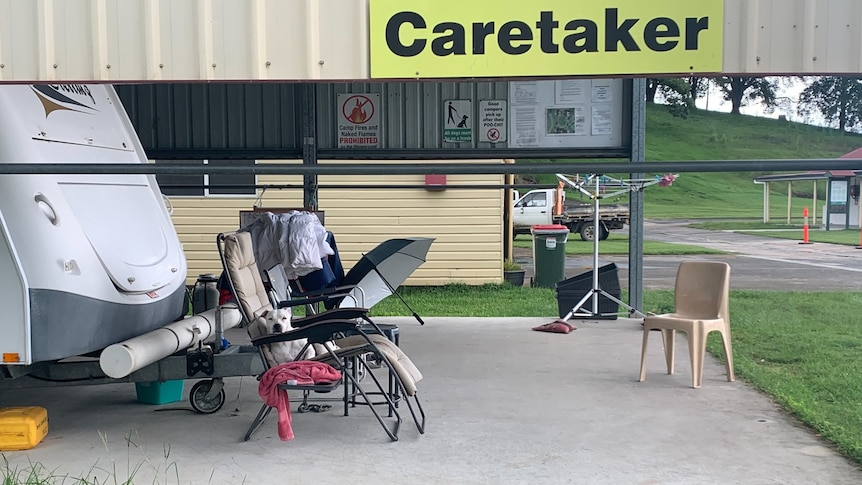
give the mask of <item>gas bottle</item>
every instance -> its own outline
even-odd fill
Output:
[[[192,305],[193,313],[197,314],[210,309],[214,308],[218,305],[219,297],[219,292],[217,288],[217,284],[218,278],[213,274],[200,274],[193,288],[192,295]]]

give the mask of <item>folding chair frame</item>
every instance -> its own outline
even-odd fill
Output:
[[[337,369],[341,371],[342,378],[339,382],[323,385],[278,384],[278,388],[283,391],[298,390],[303,392],[303,404],[307,401],[309,392],[327,392],[335,389],[339,385],[345,384],[345,395],[340,399],[344,404],[344,414],[348,415],[349,403],[356,404],[357,396],[351,392],[360,394],[391,441],[397,441],[401,420],[397,407],[390,394],[386,392],[365,361],[356,357],[365,353],[372,352],[387,363],[392,373],[391,364],[365,331],[360,328],[357,320],[332,319],[329,315],[319,317],[313,322],[291,331],[280,334],[268,335],[252,339],[252,343],[258,350],[265,369],[269,369],[270,365],[264,352],[264,346],[278,342],[290,341],[306,338],[310,344],[316,343],[321,344],[332,340],[335,336],[349,333],[362,336],[368,345],[361,348],[337,349],[325,345],[328,355],[326,360]],[[359,383],[355,376],[349,369],[351,365],[363,365],[379,390],[376,394],[380,394],[384,397],[390,416],[394,416],[395,421],[392,427],[388,426],[376,408],[369,395]],[[229,238],[237,236],[237,232],[219,233],[216,242],[221,262],[231,291],[235,296],[239,294],[227,263],[225,247]],[[247,441],[260,427],[273,408],[264,403],[243,439]],[[254,320],[254,315],[248,315],[242,303],[238,301],[241,314],[249,325]],[[319,357],[318,361],[325,360]]]

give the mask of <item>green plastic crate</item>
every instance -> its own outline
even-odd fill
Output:
[[[170,380],[162,382],[157,381],[143,382],[136,382],[136,388],[137,398],[139,402],[149,404],[162,404],[179,401],[183,399],[183,390],[184,380]]]

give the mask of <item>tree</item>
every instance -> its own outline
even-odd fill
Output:
[[[659,83],[662,80],[655,78],[647,78],[646,95],[646,103],[654,103],[656,95],[658,91]]]
[[[692,102],[692,105],[698,99],[703,96],[707,94],[710,79],[701,77],[692,76],[692,77],[687,78],[688,85],[689,83],[690,90],[688,95]]]
[[[724,99],[732,104],[731,114],[740,114],[740,108],[745,105],[750,101],[759,100],[768,110],[776,108],[776,92],[778,88],[778,81],[772,78],[742,77],[719,77],[712,80],[721,91]]]
[[[691,89],[686,78],[647,78],[647,102],[655,102],[656,94],[661,94],[664,98],[675,97],[687,97]]]
[[[665,104],[671,114],[677,117],[686,118],[691,111],[695,107],[696,93],[706,90],[700,88],[700,78],[648,78],[647,83],[647,102],[655,102],[656,94],[661,94]]]
[[[862,126],[862,79],[855,77],[818,77],[801,92],[799,99],[799,109],[800,115],[808,117],[815,111],[820,113],[826,121],[833,125],[837,122],[839,130],[846,132]]]

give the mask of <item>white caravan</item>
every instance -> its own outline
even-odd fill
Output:
[[[0,379],[16,367],[96,352],[113,344],[144,334],[181,318],[186,313],[185,300],[186,259],[153,175],[49,174],[34,175],[0,174]],[[42,84],[38,85],[0,85],[0,163],[54,164],[61,163],[147,163],[146,155],[114,90],[110,85]]]

